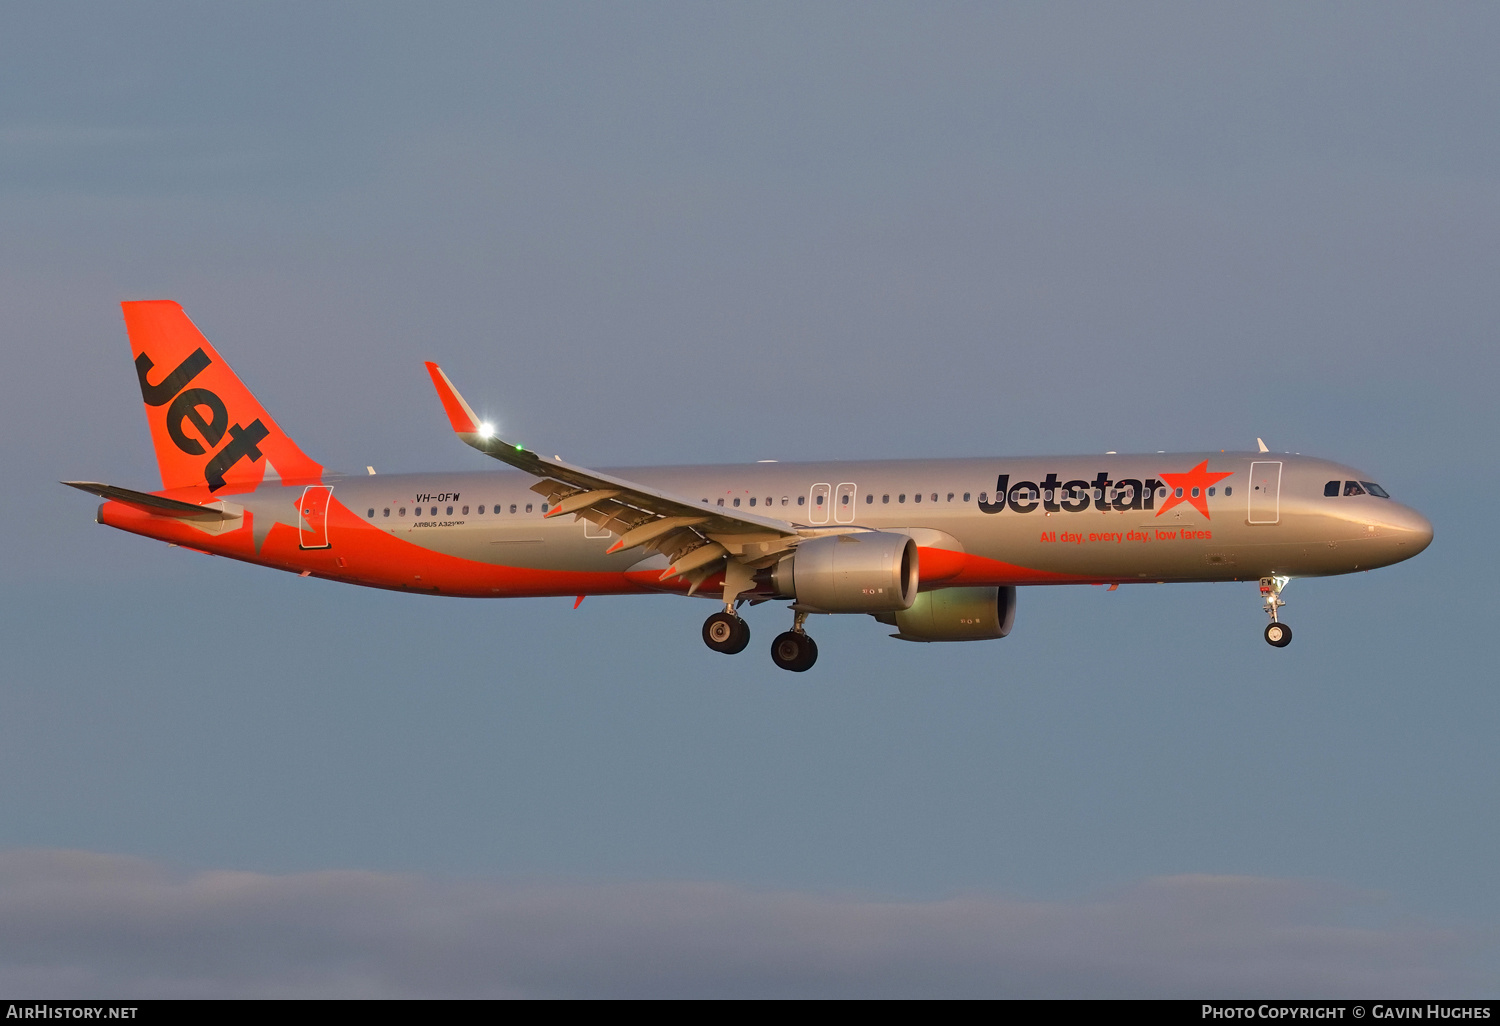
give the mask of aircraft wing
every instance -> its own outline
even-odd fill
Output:
[[[437,363],[425,363],[454,431],[468,446],[541,479],[532,489],[549,499],[548,517],[573,514],[619,536],[610,552],[638,546],[667,555],[673,564],[661,577],[685,576],[695,590],[728,556],[752,568],[771,563],[800,540],[799,529],[788,521],[706,504],[609,475],[538,455],[518,444],[502,440],[477,417]]]

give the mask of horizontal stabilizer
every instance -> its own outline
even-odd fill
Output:
[[[97,482],[75,481],[59,482],[106,499],[122,502],[151,514],[182,518],[207,518],[221,521],[234,519],[242,514],[213,507],[207,507]]]

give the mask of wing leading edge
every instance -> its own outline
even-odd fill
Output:
[[[481,421],[436,363],[425,363],[455,433],[469,446],[540,479],[531,489],[549,499],[548,517],[572,514],[576,520],[585,520],[618,536],[609,553],[636,547],[666,555],[672,564],[660,577],[663,581],[680,575],[690,582],[690,594],[722,567],[726,572],[726,603],[731,603],[738,591],[730,581],[749,583],[749,572],[770,565],[802,538],[798,527],[788,521],[712,506],[553,458],[548,460],[522,446],[498,438],[491,427]]]

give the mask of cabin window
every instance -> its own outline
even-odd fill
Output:
[[[722,508],[725,504],[724,498],[720,498],[717,501],[717,505]]]
[[[407,511],[405,507],[400,507],[398,513],[399,516],[402,517],[406,516]]]
[[[1389,494],[1377,483],[1366,481],[1362,483],[1367,492],[1372,495],[1378,497],[1388,499],[1390,498]]]
[[[822,506],[824,503],[825,496],[822,494],[818,494],[815,501],[817,506]]]
[[[1191,490],[1191,497],[1196,498],[1200,496],[1200,487],[1193,487]]]
[[[963,501],[966,503],[971,500],[971,493],[965,492],[967,493],[963,493]]]
[[[919,503],[922,501],[922,495],[919,493],[915,493],[913,497],[913,501]]]
[[[752,507],[756,506],[757,501],[755,497],[751,497],[749,500],[749,505]]]
[[[525,505],[525,512],[530,514],[533,510],[533,504],[529,503]]]
[[[866,498],[866,504],[872,504],[874,498],[872,493],[867,493]]]
[[[788,497],[784,496],[780,499],[780,503],[783,507],[788,505]]]
[[[906,493],[902,493],[898,495],[898,503],[905,503],[906,499]]]
[[[1226,486],[1224,493],[1226,497],[1232,496],[1232,487]]]
[[[797,500],[797,505],[801,506],[805,504],[805,496],[798,495]]]
[[[1163,488],[1158,489],[1158,498],[1163,498],[1163,499],[1167,497],[1167,489]]]
[[[849,505],[850,496],[848,494],[844,494],[841,498],[841,504],[846,506]]]
[[[988,503],[987,493],[982,491],[979,495],[979,503]]]
[[[765,497],[764,504],[768,507],[772,506],[773,502],[772,497]]]
[[[477,509],[477,513],[482,516],[485,512],[485,505],[481,505]]]
[[[390,508],[384,508],[382,512],[382,516],[386,518],[390,516],[391,512]]]
[[[461,510],[461,514],[467,516],[469,513],[469,506],[463,506]]]
[[[1361,495],[1366,493],[1357,481],[1346,481],[1343,494],[1347,496]]]
[[[890,494],[883,494],[882,499],[882,503],[888,504],[890,501]]]
[[[447,505],[445,515],[450,517],[453,515],[454,507]]]
[[[1174,491],[1175,497],[1181,498],[1183,495],[1183,490],[1181,487],[1177,487]]]
[[[375,508],[369,508],[368,513],[369,518],[373,519],[375,515]]]
[[[733,506],[737,508],[741,505],[741,501],[739,497],[735,497],[733,500]]]
[[[1217,490],[1216,487],[1209,487],[1207,494],[1211,497],[1215,495]]]
[[[515,514],[517,511],[517,504],[510,504],[509,511],[511,514]]]

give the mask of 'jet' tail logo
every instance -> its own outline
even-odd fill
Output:
[[[246,427],[229,423],[229,417],[224,401],[214,392],[203,387],[187,388],[188,384],[213,362],[199,347],[159,383],[154,385],[149,382],[149,374],[155,365],[144,351],[134,361],[143,398],[148,406],[157,407],[172,403],[166,412],[166,428],[174,444],[183,452],[190,455],[203,455],[206,451],[204,443],[210,448],[217,447],[227,431],[231,439],[204,467],[204,479],[212,492],[225,486],[225,473],[243,458],[255,463],[264,457],[257,445],[270,433],[259,418]],[[183,427],[190,423],[200,438],[191,437]]]
[[[298,448],[174,301],[137,301],[122,304],[140,389],[165,489],[207,487],[211,494],[227,488],[232,494],[258,487],[272,466],[285,484],[320,484],[323,469]]]

